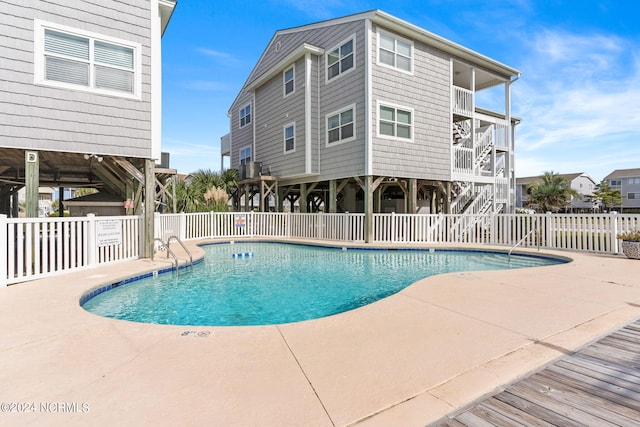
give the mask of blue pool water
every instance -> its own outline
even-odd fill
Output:
[[[323,317],[361,307],[393,294],[424,277],[447,272],[507,269],[557,264],[563,261],[548,258],[514,255],[510,258],[503,254],[477,251],[409,250],[359,250],[305,246],[301,244],[252,243],[220,244],[205,246],[206,255],[203,262],[195,265],[193,271],[181,270],[179,276],[169,273],[135,281],[99,294],[84,302],[83,307],[90,312],[107,317],[147,323],[202,326],[279,324]]]

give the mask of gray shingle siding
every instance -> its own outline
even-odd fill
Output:
[[[137,157],[151,157],[151,113],[150,4],[148,0],[114,1],[69,1],[5,0],[0,18],[0,82],[0,143],[2,147],[97,153]],[[58,88],[34,84],[34,19],[93,33],[97,36],[113,37],[141,45],[141,64],[137,64],[141,72],[141,99],[129,99],[78,90]]]
[[[414,42],[414,57],[413,76],[387,67],[377,65],[377,33],[378,27],[374,25],[371,50],[372,60],[372,121],[373,175],[397,176],[439,180],[450,180],[451,175],[450,96],[450,61],[448,56],[430,47],[418,42]],[[395,141],[378,136],[378,102],[413,109],[413,142]]]
[[[365,106],[365,94],[366,58],[365,51],[366,33],[364,20],[348,24],[339,25],[334,28],[317,30],[327,32],[327,39],[323,47],[328,51],[355,35],[355,69],[348,72],[325,83],[326,77],[326,54],[322,59],[320,70],[321,91],[320,96],[320,127],[321,131],[320,152],[320,161],[321,171],[319,179],[323,180],[365,175],[365,127],[366,123]],[[326,115],[342,109],[355,103],[355,128],[356,140],[340,144],[327,146],[326,142],[327,138]]]
[[[256,148],[253,159],[262,162],[264,167],[270,167],[273,175],[281,177],[295,176],[305,173],[305,126],[311,126],[311,173],[320,173],[319,179],[330,179],[364,174],[364,140],[365,112],[364,105],[365,57],[364,53],[365,39],[364,20],[345,24],[299,32],[278,34],[274,38],[244,87],[262,75],[303,43],[329,50],[351,37],[356,35],[356,69],[327,83],[325,75],[326,71],[325,56],[311,55],[312,65],[310,82],[311,104],[311,124],[305,123],[305,82],[306,64],[304,55],[296,60],[295,80],[296,88],[294,94],[283,99],[283,81],[281,72],[255,90],[256,104],[254,109],[256,132]],[[326,115],[356,102],[356,130],[357,140],[334,146],[326,147]],[[252,142],[253,135],[238,129],[237,120],[233,118],[231,127],[232,137],[232,147],[231,166],[239,167],[239,150]],[[296,151],[285,155],[283,145],[283,126],[294,121],[296,125]],[[242,93],[234,102],[230,111],[232,117],[237,117],[240,109],[246,104],[249,94]],[[277,43],[280,49],[276,52]]]
[[[294,78],[295,90],[284,99],[283,76],[280,72],[267,83],[256,89],[256,142],[256,153],[255,160],[262,162],[264,167],[270,167],[273,175],[282,177],[304,173],[305,169],[305,125],[305,58],[301,57],[295,63],[295,73]],[[295,123],[295,151],[284,154],[284,126],[288,125]]]
[[[253,153],[253,129],[255,122],[256,109],[254,108],[253,101],[253,93],[242,93],[236,100],[230,114],[231,133],[231,167],[236,169],[239,165],[239,154],[240,150],[250,145],[252,146],[252,157],[255,161],[255,153]],[[242,108],[251,103],[252,111],[252,119],[250,124],[240,127],[239,113]]]

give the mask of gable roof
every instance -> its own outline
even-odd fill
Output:
[[[633,169],[619,169],[615,170],[604,178],[606,180],[628,177],[640,177],[640,168],[637,168]]]
[[[368,20],[414,40],[420,41],[435,48],[450,54],[459,59],[467,61],[505,80],[509,80],[513,77],[518,78],[522,72],[449,40],[380,10],[377,9],[355,14],[276,31],[267,45],[245,82],[242,89],[235,98],[229,110],[230,113],[237,100],[246,89],[252,90],[265,80],[279,72],[281,67],[285,66],[282,59],[265,71],[261,66],[267,55],[271,50],[273,44],[281,36],[354,22]],[[285,55],[286,59],[290,62],[308,51],[313,50],[315,54],[322,54],[322,48],[305,44],[294,48],[291,52]]]

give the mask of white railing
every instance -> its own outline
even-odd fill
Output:
[[[493,126],[489,126],[484,128],[480,128],[476,134],[475,153],[474,168],[478,169],[483,161],[491,152],[493,145],[494,137],[493,130]]]
[[[509,143],[508,132],[510,130],[505,121],[504,123],[499,122],[494,125],[495,127],[495,135],[494,140],[495,146],[501,148],[506,149],[510,148]]]
[[[467,204],[471,201],[474,196],[475,184],[462,181],[457,184],[461,190],[451,204],[451,211],[453,214],[457,214],[461,213]]]
[[[467,214],[434,215],[393,214],[373,214],[372,243],[422,243],[427,244],[472,243],[497,245],[510,247],[522,240],[519,246],[615,254],[619,253],[617,234],[640,228],[640,214],[485,214],[481,215]],[[140,256],[140,216],[12,219],[0,214],[0,282],[0,286],[137,258]],[[365,214],[241,213],[210,213],[157,215],[155,219],[155,236],[165,240],[174,235],[183,240],[222,238],[227,239],[250,238],[297,238],[354,243],[365,242]]]
[[[452,86],[452,110],[454,114],[458,114],[470,117],[472,116],[474,107],[473,104],[473,91],[456,86]]]
[[[240,238],[244,237],[297,238],[354,242],[364,242],[364,214],[316,214],[244,212],[224,213],[208,212],[210,213],[180,214],[156,214],[156,220],[155,233],[158,238],[165,239],[174,234],[182,240],[191,240],[213,238]]]
[[[545,214],[531,215],[509,214],[452,214],[448,215],[396,214],[373,214],[372,243],[488,243],[496,245],[512,246],[526,235],[534,226],[535,232],[530,234],[519,246],[538,246],[550,249],[562,249],[614,254],[619,252],[616,234],[640,227],[640,215],[606,214]],[[209,216],[208,223],[213,224],[210,228],[193,229],[178,236],[181,240],[219,238],[296,238],[350,242],[365,242],[364,214],[311,214],[289,213],[249,213],[171,214],[158,216],[156,224],[156,234],[163,235],[162,227],[170,222],[163,217],[176,217],[186,223],[190,217],[197,218],[203,215]],[[487,186],[481,192],[479,207],[491,200],[491,188]],[[174,228],[186,230],[186,227],[179,226]]]
[[[462,146],[453,146],[453,173],[470,175],[473,174],[473,167],[474,149]]]
[[[505,178],[497,177],[495,180],[495,193],[496,203],[509,203],[509,189],[510,191],[509,182],[509,178]]]
[[[0,254],[0,286],[98,266],[111,263],[138,258],[140,245],[139,216],[116,217],[96,217],[92,215],[85,217],[61,218],[8,218],[4,215],[0,215],[0,244],[4,245]]]

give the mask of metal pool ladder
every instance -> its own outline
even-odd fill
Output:
[[[193,263],[192,254],[178,237],[174,235],[173,235],[168,238],[166,246],[169,251],[169,245],[172,240],[173,240],[177,241],[188,255],[189,257],[189,265],[191,269],[192,272],[193,270]]]
[[[175,239],[183,248],[189,256],[189,265],[193,271],[193,263],[192,256],[190,252],[186,247],[179,239],[177,236],[171,236],[166,242],[159,238],[155,238],[154,241],[160,242],[161,246],[159,247],[166,249],[167,253],[167,259],[170,255],[174,258],[175,268],[176,274],[179,274],[179,262],[177,257],[174,252],[170,248],[170,243],[172,239]],[[152,258],[153,260],[153,253]]]

